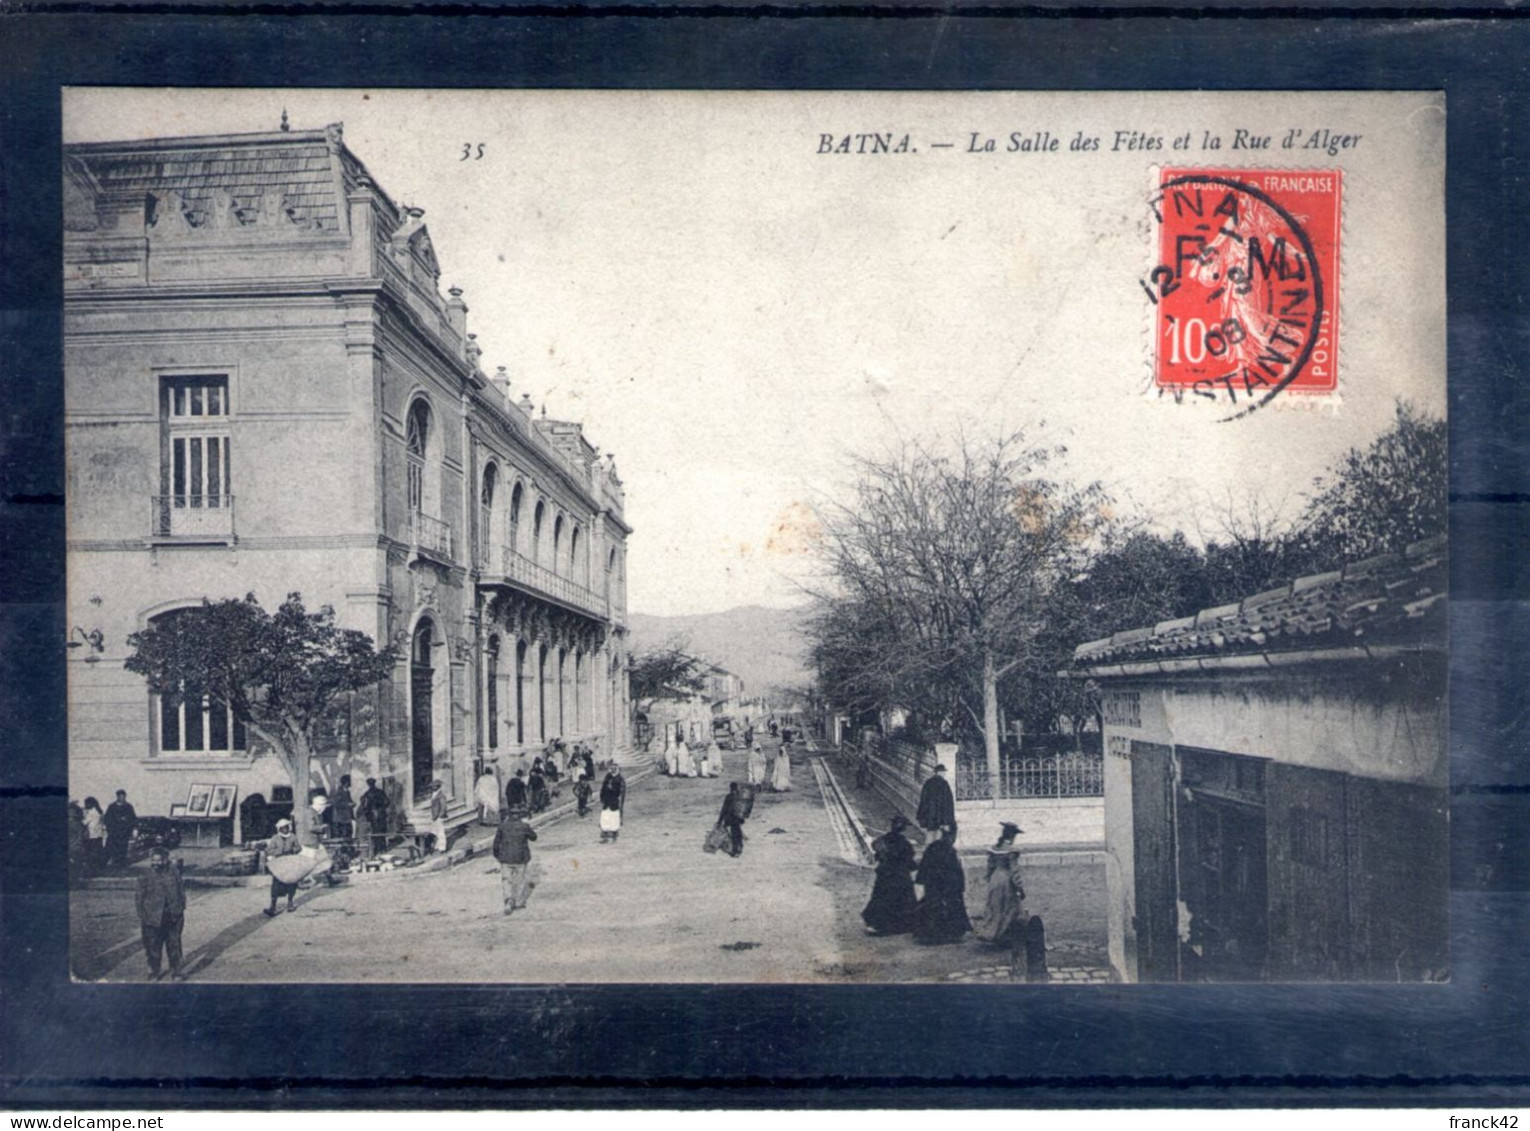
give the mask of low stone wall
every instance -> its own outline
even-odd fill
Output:
[[[933,749],[898,740],[888,741],[873,736],[867,743],[871,783],[874,790],[912,820],[916,811],[923,782],[932,776],[937,762]],[[858,767],[861,751],[848,743],[845,749],[847,762]]]
[[[1050,848],[1104,849],[1104,797],[1078,798],[1039,798],[962,801],[957,803],[958,849],[968,850],[986,847],[996,841],[1002,822],[1014,822],[1025,831],[1017,840],[1027,850]]]

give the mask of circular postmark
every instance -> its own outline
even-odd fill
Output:
[[[1338,173],[1330,171],[1281,172],[1253,170],[1164,170],[1149,203],[1157,222],[1156,261],[1141,284],[1154,305],[1155,383],[1160,395],[1218,401],[1234,409],[1225,419],[1237,419],[1267,404],[1284,391],[1328,392],[1336,387],[1333,332],[1327,281],[1337,264]]]

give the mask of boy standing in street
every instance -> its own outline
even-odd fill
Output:
[[[183,884],[179,871],[171,866],[169,853],[164,847],[155,847],[150,854],[150,872],[138,878],[136,896],[136,908],[140,922],[142,939],[151,978],[158,980],[162,975],[162,952],[168,956],[172,977],[182,979],[182,937],[186,902]]]
[[[525,907],[529,893],[528,872],[531,856],[530,841],[537,839],[537,834],[525,819],[525,806],[512,806],[500,824],[495,836],[492,851],[500,866],[503,900],[503,914],[509,916],[517,909]]]

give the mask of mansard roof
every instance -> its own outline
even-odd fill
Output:
[[[1422,650],[1443,648],[1447,588],[1445,539],[1440,537],[1413,544],[1402,554],[1390,554],[1351,563],[1338,570],[1304,577],[1284,586],[1190,616],[1122,632],[1077,646],[1071,667],[1081,675],[1098,666],[1206,659],[1223,656],[1313,652],[1332,649],[1393,646]]]
[[[121,198],[154,196],[164,200],[178,198],[191,228],[212,227],[230,219],[213,214],[224,193],[232,208],[234,224],[258,223],[270,199],[280,201],[287,220],[300,228],[335,233],[344,231],[344,196],[367,172],[344,145],[339,124],[320,130],[215,135],[75,144],[66,147],[66,164],[75,179],[91,182],[102,194]],[[374,188],[396,215],[397,207]]]

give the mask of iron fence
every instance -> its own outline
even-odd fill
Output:
[[[1103,797],[1103,760],[1100,754],[1085,752],[1042,756],[1012,758],[1002,763],[996,795],[993,781],[985,765],[958,764],[955,775],[955,796],[958,801],[970,800],[1085,797]]]
[[[590,613],[598,617],[608,615],[607,600],[572,579],[561,576],[552,570],[536,562],[509,546],[501,549],[503,574],[512,581],[528,589]]]
[[[452,560],[453,546],[452,529],[445,521],[415,510],[411,515],[410,533],[412,542],[416,547],[430,552],[448,561]]]

